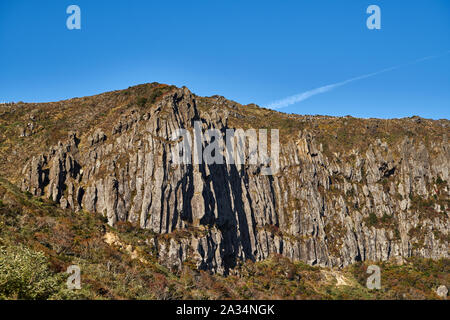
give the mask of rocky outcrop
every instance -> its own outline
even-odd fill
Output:
[[[447,298],[448,290],[446,286],[442,285],[438,287],[436,291],[436,294],[443,299],[446,299]]]
[[[65,208],[103,214],[111,225],[125,221],[153,231],[155,236],[148,241],[163,263],[171,267],[178,267],[185,261],[192,261],[198,268],[226,274],[244,259],[261,260],[275,253],[313,265],[344,266],[363,259],[376,261],[417,256],[435,258],[448,257],[449,162],[450,152],[446,135],[428,146],[407,136],[393,146],[379,139],[372,142],[367,150],[347,150],[345,154],[327,155],[313,133],[302,129],[291,139],[281,143],[279,172],[274,175],[260,175],[262,165],[204,164],[178,165],[171,157],[176,145],[172,132],[180,128],[192,130],[195,121],[199,121],[204,129],[215,128],[223,132],[230,127],[228,119],[242,117],[233,103],[221,97],[212,97],[208,112],[201,111],[196,97],[185,87],[165,95],[150,109],[131,108],[109,128],[94,128],[89,132],[75,132],[44,154],[32,156],[22,171],[22,189],[35,195],[49,197]]]

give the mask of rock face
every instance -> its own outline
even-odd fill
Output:
[[[221,97],[211,97],[208,112],[200,111],[197,97],[184,87],[163,96],[154,106],[144,111],[132,108],[109,127],[95,128],[88,132],[70,132],[68,139],[57,144],[44,154],[32,155],[22,171],[21,188],[35,195],[49,197],[65,208],[103,214],[111,225],[121,222],[128,222],[153,231],[155,237],[147,241],[156,251],[163,263],[171,267],[180,266],[183,261],[190,261],[200,268],[227,274],[239,263],[247,259],[262,260],[275,253],[314,265],[343,266],[362,260],[376,261],[416,256],[433,258],[448,257],[449,162],[450,150],[446,135],[428,146],[407,136],[393,146],[376,138],[366,150],[351,149],[345,154],[326,155],[321,144],[309,130],[298,130],[293,138],[280,144],[280,171],[274,175],[260,175],[261,165],[203,164],[177,165],[171,159],[176,143],[171,135],[178,128],[193,129],[195,121],[200,121],[203,129],[216,128],[223,132],[230,127],[229,118],[240,116],[233,103]]]

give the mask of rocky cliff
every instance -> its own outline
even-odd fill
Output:
[[[329,266],[345,266],[356,261],[377,261],[416,256],[431,258],[448,257],[449,225],[449,169],[450,149],[448,144],[449,120],[432,121],[416,117],[390,120],[287,115],[251,105],[244,106],[219,96],[205,98],[194,95],[187,89],[150,84],[89,98],[74,99],[66,102],[3,107],[3,119],[19,119],[15,131],[20,143],[12,144],[3,136],[2,175],[10,175],[10,179],[35,196],[49,197],[62,207],[77,211],[81,210],[104,215],[110,224],[127,223],[151,230],[154,235],[146,241],[157,253],[161,262],[171,267],[178,267],[184,262],[195,264],[198,268],[226,274],[244,260],[263,260],[276,253],[314,265]],[[200,121],[203,129],[215,128],[223,132],[228,128],[263,128],[280,130],[279,171],[273,175],[261,175],[262,165],[206,164],[175,164],[171,157],[176,145],[172,133],[179,128],[192,129],[196,121]],[[48,110],[60,110],[57,116]]]

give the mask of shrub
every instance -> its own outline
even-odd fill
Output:
[[[164,94],[164,91],[161,89],[154,89],[149,98],[149,100],[151,103],[155,103],[158,98]]]
[[[367,222],[369,226],[374,226],[378,223],[378,219],[375,213],[371,212],[369,215]]]
[[[147,102],[147,98],[143,97],[139,97],[137,100],[137,102],[136,102],[138,106],[143,107],[145,106]]]
[[[382,218],[381,219],[382,223],[390,223],[393,217],[391,216],[393,215],[389,215],[386,213],[384,213]]]
[[[56,294],[61,287],[63,280],[49,270],[47,259],[43,253],[33,251],[27,248],[20,246],[9,246],[0,248],[0,299],[25,299],[29,300],[36,299],[49,299],[51,295]]]

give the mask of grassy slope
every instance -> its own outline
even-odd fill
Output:
[[[0,299],[34,298],[69,299],[279,299],[438,299],[433,290],[439,285],[450,285],[450,263],[449,259],[437,261],[413,259],[401,266],[388,263],[379,264],[382,270],[382,290],[369,290],[365,287],[367,263],[359,263],[341,270],[306,266],[302,263],[294,263],[278,255],[259,263],[248,262],[240,267],[240,275],[225,277],[195,270],[188,261],[182,271],[169,270],[158,263],[155,254],[145,242],[154,235],[148,231],[135,228],[128,224],[119,224],[114,228],[108,227],[102,217],[82,212],[74,213],[68,210],[62,210],[49,200],[33,197],[20,191],[6,180],[0,179]],[[72,292],[65,289],[65,269],[72,264],[80,265],[82,273],[82,289]],[[105,234],[116,240],[112,245],[105,242]],[[15,270],[13,276],[4,272],[9,268]],[[12,253],[20,263],[10,262]],[[28,270],[34,265],[43,267]]]

